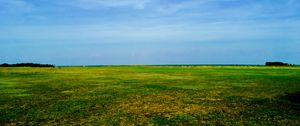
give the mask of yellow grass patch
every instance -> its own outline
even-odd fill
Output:
[[[67,93],[65,94],[74,93],[74,91],[68,90],[64,91],[61,92],[63,93]]]
[[[209,101],[220,101],[224,99],[219,98],[197,98],[194,100],[198,100]]]
[[[129,100],[124,101],[119,104],[118,109],[132,114],[139,115],[149,116],[152,115],[162,115],[160,114],[167,115],[190,114],[195,113],[207,114],[209,112],[207,111],[217,110],[221,110],[221,108],[206,106],[195,104],[188,104],[184,103],[184,98],[188,97],[187,96],[187,95],[183,93],[172,94],[164,93],[158,93],[160,94],[156,94],[145,96],[136,95],[132,96]],[[211,98],[198,98],[193,100],[219,101],[223,99]]]

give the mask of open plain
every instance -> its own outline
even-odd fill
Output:
[[[300,125],[300,109],[299,105],[300,77],[300,67],[274,67],[252,66],[100,66],[98,67],[67,67],[45,68],[0,68],[0,125],[111,125]]]

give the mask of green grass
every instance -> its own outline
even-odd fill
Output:
[[[290,99],[288,94],[299,93],[300,89],[300,67],[265,67],[211,66],[107,66],[103,67],[72,67],[50,68],[0,68],[0,125],[117,125],[300,125],[300,109],[299,102]]]

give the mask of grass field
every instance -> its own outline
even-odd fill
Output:
[[[0,68],[0,125],[95,125],[300,125],[300,109],[299,102],[300,80],[300,67],[288,67],[218,66],[105,66],[103,67],[72,67],[50,68]]]

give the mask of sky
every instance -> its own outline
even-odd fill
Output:
[[[300,0],[0,0],[0,63],[15,63],[26,62],[43,63],[59,65],[123,65],[178,64],[263,64],[267,61],[277,61],[300,64]]]

